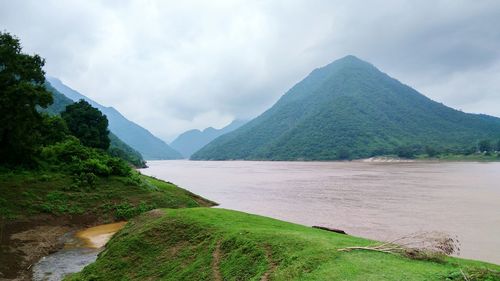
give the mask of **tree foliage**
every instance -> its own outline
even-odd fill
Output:
[[[0,148],[0,161],[5,164],[28,164],[33,158],[39,148],[40,142],[40,134],[39,129],[42,124],[43,119],[37,110],[37,106],[42,107],[47,107],[52,101],[52,96],[44,87],[45,78],[43,69],[44,61],[39,55],[29,55],[22,53],[22,49],[18,39],[8,33],[0,33]]]
[[[479,142],[478,147],[479,152],[491,152],[493,149],[493,147],[490,141],[491,140],[483,140]]]
[[[61,112],[61,117],[65,120],[71,134],[77,137],[85,146],[107,150],[110,144],[108,125],[108,121],[105,115],[104,115],[97,109],[93,107],[87,102],[82,99],[78,102],[67,106],[65,111]]]

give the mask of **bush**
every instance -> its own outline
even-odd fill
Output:
[[[414,149],[408,146],[401,146],[396,149],[396,153],[398,156],[398,157],[411,159],[415,157],[415,153]]]
[[[61,142],[44,147],[41,152],[40,161],[46,168],[60,171],[64,171],[77,176],[84,174],[92,174],[96,176],[108,176],[112,175],[123,176],[127,176],[131,174],[131,169],[125,161],[111,156],[104,151],[83,146],[77,138],[73,137],[69,137]]]
[[[145,202],[141,202],[138,206],[135,206],[129,203],[122,203],[114,207],[115,209],[115,217],[118,219],[129,219],[138,215],[156,208],[156,206],[152,204],[150,205],[146,204]]]

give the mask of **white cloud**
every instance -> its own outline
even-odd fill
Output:
[[[39,54],[47,59],[46,71],[80,92],[105,105],[114,106],[126,116],[167,140],[188,129],[212,126],[221,127],[235,118],[251,118],[271,106],[283,93],[315,68],[348,54],[353,54],[369,61],[398,79],[415,87],[430,97],[464,110],[500,115],[499,87],[500,43],[500,1],[350,1],[63,1],[18,1],[0,0],[0,27],[19,36],[26,51]]]

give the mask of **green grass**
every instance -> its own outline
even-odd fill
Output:
[[[111,176],[107,177],[97,177],[91,185],[80,183],[75,177],[63,173],[24,171],[0,173],[0,219],[7,219],[12,220],[28,218],[34,215],[44,213],[54,215],[77,215],[90,214],[100,218],[106,216],[116,219],[128,219],[143,212],[156,208],[183,208],[188,207],[211,206],[211,202],[180,188],[173,184],[142,175],[134,174],[128,177]]]
[[[80,280],[216,280],[214,272],[218,272],[223,280],[423,280],[465,280],[462,271],[468,276],[468,280],[500,280],[500,266],[474,261],[452,258],[445,258],[439,262],[411,259],[396,255],[366,251],[338,252],[341,247],[369,245],[374,241],[329,232],[259,216],[223,209],[193,208],[191,209],[168,209],[145,214],[134,219],[110,241],[95,263],[88,266],[81,272],[65,278],[71,281]],[[218,259],[214,258],[218,252]],[[262,278],[267,274],[267,279]]]

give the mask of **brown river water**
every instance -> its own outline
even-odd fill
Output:
[[[194,161],[177,160],[173,161],[148,161],[149,168],[140,170],[145,174],[169,181],[202,196],[219,203],[219,207],[263,215],[308,226],[317,225],[339,228],[352,235],[387,241],[411,233],[425,231],[440,231],[459,238],[461,245],[461,257],[482,260],[500,264],[500,163],[446,162],[420,162],[398,163],[372,162],[293,162],[243,161]]]

